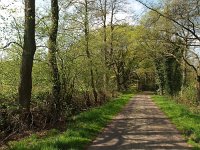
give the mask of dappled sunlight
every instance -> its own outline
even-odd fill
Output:
[[[130,149],[190,149],[187,143],[180,134],[167,118],[152,101],[148,95],[138,95],[124,110],[121,114],[116,117],[113,121],[105,130],[92,144],[87,150],[113,150],[117,149],[121,150]]]

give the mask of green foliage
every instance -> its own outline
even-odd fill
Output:
[[[176,47],[172,48],[171,53],[177,58],[171,57],[166,57],[165,60],[165,70],[166,90],[167,94],[174,96],[178,95],[181,90],[182,84],[182,70],[181,66],[179,62],[181,61],[181,48],[179,47]]]
[[[0,91],[1,95],[4,95],[4,98],[8,99],[11,98],[15,98],[17,94],[17,89],[19,81],[19,62],[18,62],[11,60],[5,60],[0,62],[0,69],[1,67],[2,71],[0,71]]]
[[[180,40],[180,36],[186,36],[185,29],[178,26],[174,26],[173,22],[153,11],[148,11],[136,25],[132,26],[127,23],[123,23],[113,20],[113,31],[110,26],[106,24],[106,31],[101,27],[102,23],[102,8],[98,8],[101,3],[94,1],[88,4],[88,14],[84,13],[86,4],[80,3],[74,3],[70,1],[60,0],[59,28],[56,53],[61,85],[61,98],[60,102],[62,114],[60,120],[65,119],[95,106],[99,106],[103,104],[121,92],[125,93],[136,89],[147,90],[154,90],[159,87],[160,94],[168,94],[172,96],[176,96],[177,101],[193,108],[195,112],[199,111],[199,103],[197,103],[197,98],[194,74],[190,69],[186,69],[187,73],[187,87],[183,87],[182,76],[182,71],[185,69],[183,63],[182,56],[186,50],[185,56],[192,65],[198,66],[198,59],[193,61],[194,54],[189,52],[190,48],[185,48],[184,40]],[[49,131],[43,140],[35,135],[16,144],[13,148],[18,149],[80,149],[94,137],[102,128],[116,111],[119,111],[116,100],[98,109],[92,109],[75,117],[75,120],[69,120],[69,130],[63,133],[56,130]],[[51,124],[51,113],[49,113],[50,103],[52,99],[52,93],[51,89],[52,85],[50,68],[48,62],[46,46],[50,30],[49,24],[51,22],[49,10],[38,7],[36,13],[36,34],[37,50],[34,59],[32,78],[33,84],[31,102],[31,109],[33,121],[33,127],[38,129],[44,126]],[[4,50],[5,54],[0,61],[0,135],[7,136],[5,129],[9,128],[10,132],[20,128],[18,101],[18,89],[20,74],[20,66],[22,54],[22,49],[14,44],[12,44]],[[7,22],[14,21],[10,23],[3,23],[2,31],[5,33],[2,37],[2,44],[11,41],[24,45],[22,35],[24,32],[23,19],[20,17],[14,17]],[[196,17],[192,17],[184,14],[170,14],[172,10],[177,12],[176,7],[184,10],[180,13],[186,13],[184,8],[186,3],[182,3],[172,4],[176,1],[172,0],[164,6],[163,10],[155,9],[178,21],[185,26],[188,19],[183,16],[191,17],[191,24],[196,25],[197,22],[192,23]],[[180,121],[184,125],[184,129],[192,141],[199,143],[199,130],[198,132],[185,125],[183,120]],[[84,27],[88,22],[88,37],[88,47],[91,57],[87,57],[85,50]],[[120,6],[122,1],[111,1],[116,3],[113,10],[115,15],[121,10]],[[93,89],[97,90],[98,96],[98,100],[94,102]],[[91,83],[91,70],[93,70],[94,88]],[[189,8],[193,13],[193,3]],[[13,36],[9,40],[10,34],[9,32],[13,32]],[[107,6],[107,12],[110,12],[110,6]],[[106,43],[104,43],[104,35],[106,35]],[[192,26],[195,32],[197,26]],[[189,35],[181,39],[188,39]],[[177,109],[178,113],[183,109]]]
[[[165,65],[165,75],[166,83],[165,87],[166,85],[166,90],[167,94],[172,95],[170,96],[174,96],[176,95],[180,92],[182,84],[182,72],[181,67],[176,61],[174,58],[166,58]]]
[[[182,74],[183,70],[182,65],[182,58],[183,52],[185,48],[181,45],[183,45],[183,40],[179,37],[175,36],[171,33],[176,32],[173,23],[165,19],[167,18],[162,17],[154,11],[150,11],[142,18],[141,22],[144,26],[146,35],[145,33],[143,36],[143,40],[146,44],[145,45],[146,53],[153,59],[153,63],[155,67],[157,85],[158,85],[160,94],[168,94],[172,96],[174,96],[178,95],[181,90],[182,84]],[[164,32],[159,32],[162,31]]]
[[[156,70],[156,74],[157,78],[156,81],[157,79],[157,84],[159,87],[159,91],[158,91],[160,95],[163,95],[164,94],[165,80],[165,72],[164,63],[163,63],[164,61],[162,57],[158,58],[157,57],[154,61],[155,66]]]
[[[91,109],[78,115],[73,117],[67,125],[67,129],[64,133],[59,133],[59,131],[54,129],[50,131],[49,132],[46,137],[42,138],[37,136],[38,135],[33,135],[30,137],[25,139],[18,142],[10,142],[9,145],[11,150],[61,150],[68,149],[79,150],[84,149],[87,144],[91,142],[97,135],[110,121],[117,113],[121,111],[122,107],[128,102],[133,95],[131,94],[125,94],[116,99],[111,101],[104,105],[100,107]]]
[[[161,109],[170,119],[176,126],[181,132],[183,132],[189,143],[193,145],[196,149],[200,149],[200,114],[198,113],[192,113],[186,106],[179,104],[177,104],[174,100],[170,100],[169,98],[161,96],[153,96],[152,98]]]

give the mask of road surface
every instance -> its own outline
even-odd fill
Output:
[[[146,150],[166,149],[175,150],[187,150],[192,149],[186,142],[179,132],[177,130],[174,125],[172,125],[165,115],[161,111],[150,98],[150,95],[146,94],[142,94],[134,97],[118,116],[114,118],[110,125],[108,125],[105,129],[93,142],[87,149],[88,150],[139,150],[137,149]]]

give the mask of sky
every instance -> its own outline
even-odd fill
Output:
[[[10,15],[13,16],[24,16],[24,6],[23,1],[25,0],[0,0],[0,26],[4,21],[1,16],[6,17]],[[129,22],[133,21],[129,18],[134,15],[141,16],[141,15],[144,10],[145,9],[143,5],[139,3],[134,0],[126,0],[128,1],[128,5],[126,5],[127,9],[126,7],[127,12],[125,13],[120,13],[117,15],[118,19],[125,19],[125,18],[129,19]],[[38,8],[45,7],[47,2],[50,4],[50,0],[36,0],[36,8]],[[152,3],[152,2],[156,2],[158,0],[143,0],[143,2]],[[7,10],[9,9],[10,11]]]
[[[23,16],[24,14],[24,6],[22,0],[0,0],[0,15],[5,16],[3,17],[9,16],[9,14],[7,10],[8,7],[10,10],[10,12],[14,12],[16,13],[11,13],[11,15],[18,16]],[[128,6],[126,6],[128,11],[127,13],[119,14],[118,15],[119,18],[122,18],[127,17],[134,14],[133,13],[133,12],[137,14],[138,15],[140,14],[144,7],[140,4],[134,0],[128,0]],[[46,6],[44,5],[46,2],[50,2],[50,0],[36,0],[36,8],[38,8],[42,6]],[[3,21],[0,17],[0,25]]]
[[[22,17],[24,16],[24,6],[23,1],[25,0],[0,0],[0,27],[4,20],[3,21],[2,16],[5,17],[9,16],[9,15],[13,16],[17,16]],[[128,5],[125,6],[128,8],[124,8],[127,10],[127,13],[119,13],[117,16],[118,19],[124,19],[126,18],[130,24],[133,20],[133,19],[130,18],[134,15],[141,16],[143,11],[144,11],[144,7],[143,5],[139,3],[134,0],[126,0],[128,1]],[[47,6],[46,3],[50,4],[50,0],[36,0],[36,8],[46,7]],[[156,2],[158,0],[142,0],[143,2],[148,3]],[[9,9],[10,11],[7,10]]]
[[[2,44],[3,46],[4,45],[9,42],[6,41],[8,41],[15,40],[11,38],[15,36],[11,36],[17,31],[11,31],[10,28],[8,28],[12,23],[13,25],[13,19],[17,17],[22,18],[24,17],[24,0],[0,0],[0,48]],[[117,20],[124,20],[124,21],[129,23],[130,24],[135,24],[136,20],[140,18],[140,17],[144,11],[144,6],[134,0],[127,0],[128,2],[128,6],[127,4],[125,10],[127,11],[122,13],[122,12],[117,14],[116,17]],[[50,3],[50,0],[36,0],[36,10],[39,9],[41,10],[42,7],[48,7]],[[156,0],[148,0],[148,2],[151,2]],[[144,1],[146,0],[142,0]],[[6,36],[5,34],[6,32]],[[3,40],[3,44],[2,43]]]
[[[13,18],[19,17],[23,18],[24,16],[24,0],[0,0],[0,41],[5,41],[2,39],[6,39],[6,35],[3,34],[11,32],[11,33],[14,31],[9,31],[9,29],[7,27],[11,25],[13,22]],[[118,20],[122,20],[122,19],[131,24],[133,24],[136,19],[135,18],[141,15],[142,12],[144,7],[140,4],[134,0],[127,0],[129,4],[125,6],[128,8],[126,8],[127,12],[125,13],[119,13],[116,15],[116,19]],[[46,7],[49,6],[50,2],[50,0],[36,0],[36,10],[39,9],[41,10],[42,7]],[[3,29],[4,33],[2,31]],[[46,4],[47,3],[49,4]],[[7,36],[8,38],[8,35]]]

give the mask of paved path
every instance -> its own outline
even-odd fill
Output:
[[[150,150],[165,149],[176,150],[180,149],[183,150],[187,150],[191,149],[176,129],[154,103],[151,99],[149,95],[137,95],[125,108],[113,121],[104,131],[103,133],[99,135],[93,143],[89,146],[88,150],[132,150],[137,149],[135,150],[141,149]]]

